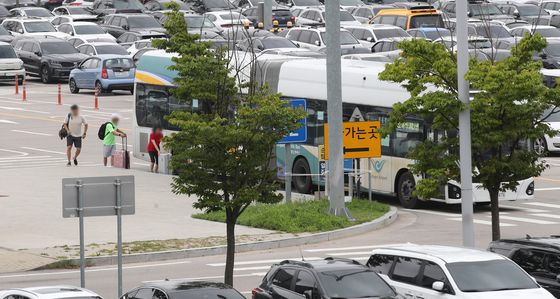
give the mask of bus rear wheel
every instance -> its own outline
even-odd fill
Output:
[[[292,173],[299,176],[292,176],[292,181],[296,191],[299,193],[307,194],[311,192],[312,184],[312,179],[310,175],[311,173],[309,165],[307,161],[303,158],[298,158],[295,162],[293,166]],[[307,176],[300,176],[304,174]]]
[[[415,180],[413,175],[409,172],[405,172],[399,176],[397,184],[397,195],[399,200],[401,204],[404,208],[411,209],[418,208],[420,203],[417,197],[413,196],[413,192],[415,188]]]

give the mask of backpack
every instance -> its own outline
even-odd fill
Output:
[[[102,124],[99,129],[98,132],[98,137],[100,140],[104,140],[104,138],[109,134],[105,134],[107,125],[111,125],[112,126],[111,122],[107,122],[103,124]]]

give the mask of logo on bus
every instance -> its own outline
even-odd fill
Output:
[[[374,162],[373,167],[374,165],[374,170],[379,173],[381,172],[386,161],[384,160],[378,160]]]

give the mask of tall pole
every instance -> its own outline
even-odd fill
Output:
[[[122,256],[122,184],[120,179],[115,179],[116,195],[116,205],[115,205],[117,217],[117,260],[118,268],[117,272],[118,280],[117,292],[119,299],[123,294],[123,279]]]
[[[272,0],[264,0],[263,19],[264,22],[263,22],[265,30],[271,30],[273,26],[272,21]]]
[[[463,246],[468,247],[475,247],[473,213],[474,215],[472,188],[472,171],[471,138],[470,107],[460,112],[459,117],[460,165],[462,222],[463,228]],[[469,55],[468,51],[467,10],[467,0],[456,1],[456,14],[457,50],[458,95],[460,100],[465,104],[469,105],[470,101],[469,90],[469,84],[465,77],[468,70]]]
[[[344,197],[344,180],[342,130],[342,101],[341,78],[341,58],[340,35],[340,0],[329,0],[325,1],[326,19],[326,36],[327,58],[326,64],[327,76],[327,89],[328,135],[328,146],[329,150],[328,171],[329,195],[330,206],[329,207],[329,213],[339,216],[344,216],[352,218],[345,206]]]
[[[82,180],[78,180],[76,185],[78,193],[78,203],[79,225],[80,252],[80,287],[85,289],[85,268],[86,264],[85,255],[85,251],[84,228],[84,192],[83,188],[84,188]]]

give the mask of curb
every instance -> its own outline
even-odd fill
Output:
[[[377,219],[373,221],[349,227],[327,232],[323,232],[304,236],[285,238],[276,240],[236,244],[236,253],[290,247],[323,242],[348,237],[365,233],[383,228],[393,223],[397,218],[397,208],[391,206],[389,212]],[[193,258],[198,257],[214,255],[221,255],[226,253],[226,245],[219,246],[168,251],[144,253],[140,253],[123,255],[123,264],[136,263],[142,263],[158,261]],[[117,265],[117,255],[112,256],[92,257],[86,258],[86,263],[88,267],[95,266]],[[79,259],[69,259],[70,262],[79,265]]]

